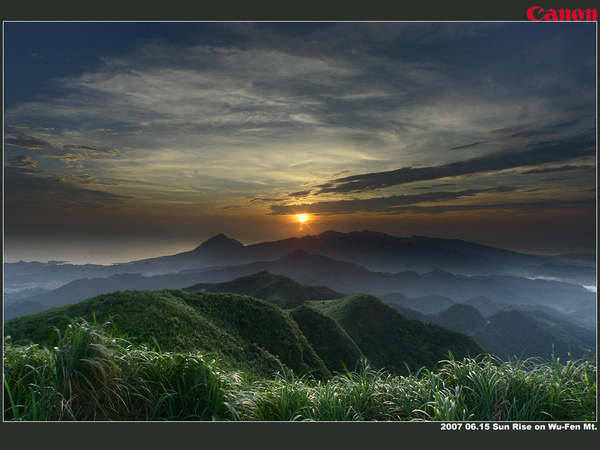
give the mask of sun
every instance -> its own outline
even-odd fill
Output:
[[[309,215],[307,214],[297,214],[296,216],[298,220],[300,223],[304,223],[308,221],[309,219]]]

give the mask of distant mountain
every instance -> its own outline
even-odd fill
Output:
[[[596,285],[596,278],[597,274],[595,266],[566,265],[547,262],[539,266],[523,266],[521,272],[522,276],[529,278],[537,278],[555,280],[561,281],[561,280],[573,282],[585,285]],[[519,272],[515,271],[515,274]]]
[[[437,246],[419,245],[402,238],[393,237],[383,233],[368,231],[345,233],[333,231],[327,231],[315,236],[307,236],[279,241],[256,244],[247,247],[246,257],[255,260],[274,260],[294,251],[300,250],[313,254],[319,254],[331,258],[355,263],[375,271],[393,272],[410,270],[420,272],[431,270],[437,267],[470,273],[503,273],[493,260],[485,261],[481,258],[473,258],[457,251],[446,250]]]
[[[499,276],[471,276],[457,275],[439,269],[435,269],[422,275],[412,271],[393,273],[371,271],[362,266],[298,250],[276,261],[271,262],[267,261],[251,263],[247,265],[234,266],[202,272],[198,277],[215,282],[224,281],[262,271],[289,277],[302,284],[325,286],[333,290],[350,294],[365,293],[384,297],[388,294],[399,293],[409,298],[436,296],[448,297],[454,302],[463,302],[479,296],[486,296],[492,303],[518,305],[545,305],[556,309],[562,313],[567,314],[582,310],[589,314],[590,309],[595,307],[595,294],[579,285],[548,280],[531,280],[517,277]]]
[[[416,245],[436,247],[452,251],[458,251],[466,255],[481,257],[500,262],[522,265],[539,265],[553,261],[551,257],[521,253],[479,244],[463,240],[434,238],[423,236],[413,236],[405,240]]]
[[[244,245],[240,242],[234,239],[228,237],[221,233],[202,243],[202,244],[191,252],[194,253],[205,255],[209,254],[220,255],[225,252],[234,252],[239,251],[244,248]]]
[[[315,255],[297,250],[276,261],[261,261],[248,264],[210,269],[200,269],[155,276],[142,276],[138,274],[117,275],[103,279],[77,280],[56,290],[21,300],[5,309],[5,320],[22,314],[20,305],[25,301],[37,303],[51,307],[80,301],[95,295],[116,290],[137,289],[154,290],[168,288],[180,289],[201,283],[219,283],[265,271],[275,275],[283,275],[303,284],[314,286],[324,286],[334,291],[350,294],[364,293],[380,296],[386,299],[388,294],[399,294],[410,299],[435,296],[448,297],[452,302],[459,303],[483,295],[493,303],[528,308],[548,307],[555,310],[579,325],[591,328],[595,327],[596,294],[579,285],[549,280],[531,280],[524,278],[494,275],[488,276],[470,276],[458,275],[438,269],[422,274],[412,271],[393,273],[371,271],[360,265],[337,260],[321,255]],[[418,310],[417,305],[403,305]],[[424,314],[437,311],[423,310]]]
[[[346,295],[322,286],[310,286],[302,284],[282,275],[274,275],[264,270],[253,275],[237,278],[231,281],[212,284],[204,283],[197,284],[183,289],[185,291],[224,292],[247,295],[267,301],[285,309],[295,308],[310,300],[326,300],[342,298]]]
[[[35,262],[27,262],[22,261],[15,263],[3,263],[4,273],[4,293],[14,293],[22,290],[35,288],[54,289],[77,279],[86,278],[106,277],[119,273],[132,273],[125,268],[121,267],[88,264],[84,265],[76,265],[53,261],[47,263]]]
[[[386,298],[388,294],[400,294],[409,299],[434,296],[443,296],[456,303],[467,301],[476,297],[483,296],[495,304],[520,306],[539,305],[550,307],[583,323],[587,319],[593,320],[596,315],[591,313],[595,309],[596,295],[579,285],[551,280],[533,280],[511,276],[490,275],[470,276],[458,275],[438,269],[422,274],[412,271],[393,273],[371,271],[362,266],[319,255],[314,255],[301,251],[295,251],[274,262],[265,261],[205,271],[197,275],[209,282],[220,282],[262,271],[289,277],[300,283],[311,285],[325,286],[335,291],[351,294],[366,293]],[[406,304],[404,306],[419,309],[412,306]],[[421,311],[427,313],[436,311]]]
[[[126,267],[128,266],[133,267],[144,266],[148,269],[154,267],[152,270],[163,272],[168,269],[179,271],[189,268],[207,267],[212,265],[229,264],[237,260],[237,255],[242,253],[245,248],[242,243],[234,239],[229,238],[223,234],[219,234],[204,242],[193,250],[172,255],[145,259],[124,264],[122,266]]]
[[[264,271],[277,275],[283,275],[303,284],[316,285],[324,285],[334,290],[338,290],[335,280],[339,277],[359,279],[370,274],[367,269],[356,264],[341,261],[320,255],[309,254],[304,251],[295,251],[275,261],[259,261],[241,265],[218,268],[197,273],[198,277],[207,282],[217,283],[230,280]],[[322,283],[312,282],[312,280],[328,280],[328,283]]]
[[[383,233],[370,231],[360,231],[345,233],[327,231],[318,235],[267,242],[247,246],[238,262],[257,260],[273,261],[294,251],[299,250],[361,265],[373,271],[395,272],[406,271],[427,272],[437,268],[457,274],[470,275],[488,275],[492,274],[531,277],[549,276],[546,268],[535,267],[547,264],[554,264],[562,280],[586,285],[595,283],[595,260],[587,256],[567,258],[525,254],[478,244],[466,241],[415,236],[408,238],[395,237]]]
[[[462,302],[463,304],[475,307],[483,316],[488,316],[501,309],[502,309],[502,306],[496,303],[491,302],[489,299],[481,295],[464,301]]]
[[[460,359],[469,355],[476,356],[482,353],[483,349],[471,338],[463,334],[432,324],[428,324],[399,314],[395,309],[378,298],[367,295],[355,295],[341,299],[322,302],[309,302],[309,305],[319,310],[339,323],[357,345],[361,352],[377,367],[382,367],[400,374],[414,373],[422,367],[431,367],[441,360],[448,357],[448,351]]]
[[[590,254],[573,254],[553,256],[526,254],[474,243],[462,240],[433,238],[422,236],[414,236],[406,240],[412,243],[419,245],[433,246],[452,251],[458,251],[468,256],[479,257],[495,261],[503,268],[498,274],[509,275],[530,278],[555,278],[559,280],[586,285],[596,285],[596,255]],[[448,269],[454,273],[466,273],[460,270]]]
[[[434,314],[427,314],[393,303],[389,303],[402,315],[438,325],[471,336],[489,353],[504,360],[519,358],[523,359],[534,357],[550,361],[552,354],[565,360],[569,359],[569,352],[575,358],[595,356],[596,350],[595,331],[575,325],[568,321],[542,311],[533,309],[527,311],[509,307],[495,312],[487,318],[473,306],[462,304],[454,304],[444,310]]]
[[[4,305],[5,307],[20,300],[27,299],[27,298],[45,293],[49,291],[49,289],[38,287],[29,288],[17,291],[13,293],[4,293]]]
[[[320,275],[335,278],[337,274],[343,273],[348,276],[358,272],[369,273],[366,269],[354,264],[338,261],[318,255],[310,255],[304,252],[297,251],[274,262],[257,262],[246,265],[227,267],[209,270],[200,269],[154,276],[144,276],[140,274],[117,274],[106,278],[78,279],[51,291],[16,301],[4,309],[4,321],[26,314],[81,301],[93,296],[118,290],[140,290],[181,289],[196,285],[199,289],[206,288],[206,284],[229,282],[238,278],[266,271],[275,275],[283,275],[312,286],[309,280]],[[244,280],[236,287],[231,285],[218,288],[240,291],[244,289],[244,293],[253,291],[251,286],[241,287],[250,280]],[[332,290],[321,287],[319,297],[339,298],[341,294]],[[315,289],[304,289],[302,294],[297,295],[308,298],[317,294]],[[283,287],[280,279],[280,288],[288,291],[289,300],[293,300],[291,293],[292,286]],[[262,292],[260,296],[266,295],[266,291]]]
[[[464,333],[470,336],[475,336],[482,328],[488,324],[488,320],[483,316],[479,310],[472,306],[464,304],[453,304],[439,313],[425,316],[422,320],[432,323],[457,331]]]
[[[570,254],[558,255],[553,257],[554,261],[561,262],[567,264],[583,265],[592,266],[596,267],[596,254],[584,253],[568,253]]]
[[[106,265],[99,265],[89,264],[81,265],[69,264],[63,261],[51,261],[47,263],[33,262],[4,263],[4,287],[5,293],[35,287],[54,289],[73,281],[85,278],[105,278],[113,275],[132,274],[148,276],[170,274],[188,269],[196,270],[230,263],[236,252],[244,250],[244,244],[220,234],[204,242],[193,250],[172,255],[145,259],[131,262]]]
[[[297,251],[318,255],[362,266],[368,270],[393,273],[410,271],[422,274],[437,269],[464,275],[505,275],[532,278],[554,278],[587,286],[595,285],[595,255],[565,255],[553,257],[523,254],[464,241],[414,236],[410,238],[402,238],[371,231],[345,233],[327,231],[320,234],[261,243],[245,246],[241,243],[222,234],[217,235],[192,250],[176,254],[105,266],[95,265],[71,265],[58,260],[47,263],[30,262],[5,263],[5,292],[34,287],[41,287],[53,289],[76,279],[107,277],[115,274],[136,273],[146,276],[214,268],[218,266],[239,266],[257,262],[273,262]]]
[[[596,345],[595,332],[575,325],[569,322],[553,318],[539,311],[525,311],[512,308],[507,308],[494,313],[488,318],[489,323],[476,333],[474,337],[488,352],[504,359],[539,357],[550,359],[552,354],[563,359],[568,359],[570,353],[575,359],[596,354]]]
[[[447,297],[439,295],[433,295],[415,298],[408,298],[404,295],[400,293],[392,293],[390,294],[378,296],[383,300],[395,306],[399,306],[413,310],[425,315],[437,313],[455,304],[453,300]]]
[[[97,295],[122,290],[158,290],[168,288],[180,288],[192,284],[198,279],[194,274],[180,275],[164,275],[149,277],[138,274],[117,274],[106,278],[78,279],[56,289],[21,300],[12,303],[4,308],[4,321],[27,314],[41,311],[51,308],[76,303]]]

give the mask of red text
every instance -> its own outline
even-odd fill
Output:
[[[546,10],[538,6],[532,6],[527,11],[527,16],[529,20],[536,21],[597,21],[597,9],[584,9],[586,10],[578,9],[548,9]]]

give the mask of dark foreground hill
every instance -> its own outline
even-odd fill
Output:
[[[341,299],[324,302],[309,302],[309,304],[338,322],[353,340],[361,351],[372,363],[375,367],[384,368],[403,375],[417,371],[422,367],[432,367],[439,361],[448,357],[450,351],[457,359],[469,356],[476,356],[484,352],[483,348],[473,339],[461,333],[449,330],[438,325],[426,323],[401,315],[391,306],[374,296],[359,294]]]
[[[267,375],[288,369],[300,374],[312,373],[316,375],[330,374],[323,362],[316,354],[294,321],[281,309],[264,301],[245,296],[227,294],[189,293],[177,290],[129,291],[104,294],[76,304],[60,307],[14,319],[5,323],[5,335],[10,335],[14,342],[26,340],[44,343],[52,333],[53,328],[63,329],[72,319],[79,317],[100,323],[110,320],[122,334],[138,343],[157,345],[164,351],[198,351],[215,356],[222,360],[227,366],[262,375]]]

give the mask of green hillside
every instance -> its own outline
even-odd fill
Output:
[[[5,336],[9,334],[14,342],[29,340],[36,342],[46,342],[54,327],[64,329],[71,319],[81,317],[89,321],[95,320],[100,323],[109,320],[116,326],[121,334],[137,343],[157,344],[163,351],[197,351],[218,356],[226,366],[262,375],[270,375],[275,372],[290,369],[297,373],[330,374],[323,362],[315,353],[295,322],[281,309],[264,301],[245,296],[229,294],[189,293],[177,290],[130,291],[105,294],[74,304],[16,318],[5,323]]]
[[[330,371],[335,372],[343,373],[347,370],[354,370],[362,357],[361,351],[347,333],[336,321],[317,310],[312,307],[304,305],[290,311],[290,314],[317,354],[324,362]]]
[[[237,278],[231,281],[212,284],[199,284],[182,289],[186,291],[225,292],[246,295],[267,301],[285,309],[290,309],[301,305],[310,300],[325,300],[342,298],[346,295],[322,286],[310,286],[299,283],[290,278],[280,275],[274,275],[266,271],[262,271],[255,274],[243,277]]]
[[[370,360],[374,367],[385,368],[400,374],[418,371],[422,366],[433,367],[439,361],[447,357],[449,351],[457,358],[480,355],[484,349],[471,338],[461,333],[455,332],[434,324],[429,324],[401,315],[391,306],[374,296],[358,294],[346,298],[324,302],[310,302],[310,304],[338,322],[353,340],[364,355]]]

